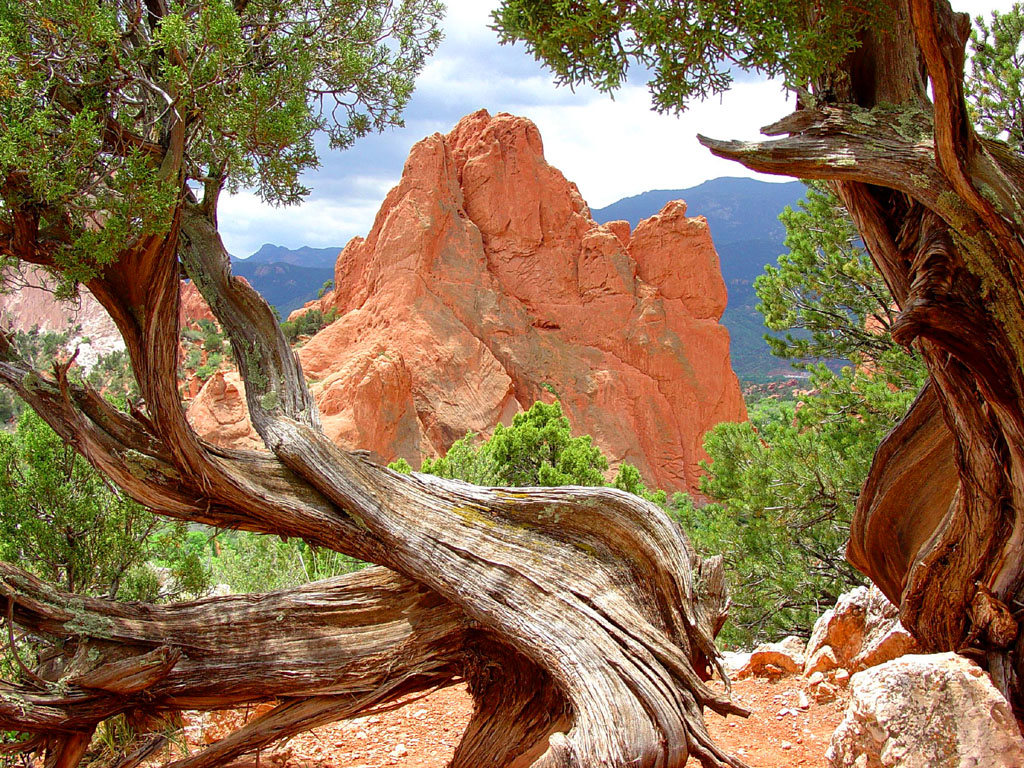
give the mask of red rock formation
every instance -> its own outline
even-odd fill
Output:
[[[8,292],[0,295],[0,327],[29,331],[35,326],[45,332],[70,332],[69,350],[78,350],[77,363],[88,370],[101,356],[125,347],[116,327],[106,311],[86,288],[82,287],[76,300],[58,301],[54,298],[52,278],[44,269],[23,264],[18,272],[11,272],[8,276],[10,284]]]
[[[225,448],[264,449],[263,443],[249,421],[245,398],[245,387],[237,371],[224,372],[216,371],[205,383],[190,405],[188,411],[188,417],[197,433],[214,444]]]
[[[309,306],[338,309],[339,319],[308,342],[299,353],[317,397],[328,433],[345,445],[370,450],[386,461],[402,456],[417,466],[422,455],[437,455],[469,430],[486,433],[538,399],[559,398],[576,432],[590,434],[613,461],[637,464],[647,483],[675,491],[696,487],[703,432],[718,422],[746,418],[738,383],[729,363],[727,330],[718,323],[727,295],[705,220],[685,218],[685,203],[674,202],[630,233],[626,222],[597,226],[576,187],[545,161],[538,129],[527,119],[481,111],[464,118],[446,137],[435,133],[413,147],[400,182],[387,196],[366,239],[354,238],[341,253],[335,269],[335,291]]]
[[[183,327],[187,325],[196,327],[201,319],[217,322],[213,313],[201,295],[196,285],[192,282],[182,280],[180,294],[179,321]]]

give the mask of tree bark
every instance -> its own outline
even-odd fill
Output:
[[[900,608],[901,621],[929,649],[963,651],[982,659],[1020,717],[1024,712],[1021,642],[1013,612],[1023,605],[1024,567],[1024,306],[1024,245],[1021,238],[1024,162],[1003,144],[977,137],[969,121],[963,95],[963,70],[970,18],[952,12],[946,0],[909,0],[890,4],[899,23],[892,36],[867,41],[855,58],[879,63],[870,79],[858,78],[858,70],[833,73],[833,81],[849,83],[849,90],[826,96],[764,131],[787,137],[761,143],[703,141],[715,154],[737,160],[752,169],[832,181],[855,221],[873,259],[902,310],[893,328],[894,339],[919,351],[929,368],[930,382],[905,419],[879,447],[854,518],[848,555]],[[921,66],[927,75],[935,101],[926,100],[923,79],[907,87],[907,72]]]
[[[682,766],[693,753],[707,766],[744,765],[715,747],[704,726],[702,709],[747,714],[705,684],[718,661],[713,639],[728,610],[719,559],[700,563],[683,535],[659,507],[609,488],[494,489],[422,475],[403,476],[341,450],[325,437],[298,363],[265,302],[244,282],[235,279],[210,214],[185,191],[174,229],[165,239],[149,238],[88,284],[123,333],[145,402],[121,414],[92,392],[74,385],[59,366],[51,379],[17,361],[9,344],[0,344],[0,379],[28,401],[58,433],[135,498],[165,515],[215,525],[292,536],[387,567],[333,582],[263,597],[219,598],[176,606],[125,606],[55,594],[28,576],[4,567],[1,596],[19,624],[57,639],[64,649],[45,689],[6,685],[0,696],[0,726],[45,735],[51,758],[104,719],[123,712],[222,707],[272,698],[282,701],[272,712],[172,768],[216,766],[302,729],[363,712],[403,695],[465,678],[477,707],[452,765],[563,768],[590,766]],[[252,422],[272,454],[218,450],[193,435],[177,399],[178,257],[230,337],[245,385]],[[3,252],[52,267],[45,242]]]

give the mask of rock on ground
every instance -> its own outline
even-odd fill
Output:
[[[54,298],[55,280],[43,268],[23,264],[20,269],[11,271],[7,276],[12,282],[12,290],[0,295],[0,327],[29,331],[34,327],[44,332],[70,332],[69,353],[79,350],[75,362],[88,372],[102,356],[126,348],[115,325],[103,307],[83,285],[76,300],[58,301]]]
[[[824,613],[816,622],[806,648],[804,674],[808,677],[816,672],[826,673],[839,668],[855,672],[919,650],[916,642],[899,622],[898,610],[875,585],[869,587],[859,587],[841,595],[834,608]]]
[[[750,653],[746,661],[735,673],[736,680],[752,676],[776,678],[786,675],[799,675],[803,668],[806,643],[798,637],[790,636],[779,642],[763,644]]]
[[[983,670],[970,660],[952,653],[930,655],[908,655],[855,674],[851,681],[851,702],[845,718],[833,735],[827,756],[833,768],[1012,768],[1024,766],[1024,742],[1009,706]]]

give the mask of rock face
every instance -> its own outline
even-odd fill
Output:
[[[81,287],[78,299],[62,302],[56,301],[52,291],[53,280],[44,270],[25,264],[17,275],[11,275],[16,286],[8,293],[0,295],[0,323],[3,327],[27,331],[37,326],[41,331],[62,333],[70,330],[69,349],[79,351],[75,362],[88,371],[102,355],[124,348],[123,340],[106,311],[86,288]]]
[[[897,609],[876,586],[859,587],[841,595],[835,606],[823,613],[815,623],[810,639],[805,643],[795,637],[789,637],[779,643],[771,643],[760,646],[752,652],[730,655],[731,671],[737,677],[778,677],[784,674],[801,674],[808,679],[809,690],[821,700],[834,698],[837,687],[845,686],[850,674],[919,650],[918,644],[900,624]]]
[[[786,675],[799,675],[803,670],[806,642],[797,637],[790,636],[777,643],[766,643],[757,647],[735,671],[735,680],[747,677],[760,677],[777,678]]]
[[[828,672],[839,667],[853,672],[880,664],[918,650],[917,643],[899,622],[898,610],[875,585],[869,587],[859,587],[842,595],[834,608],[824,613],[816,622],[807,646],[804,674],[809,676],[816,672]]]
[[[673,202],[631,232],[627,222],[596,225],[576,187],[545,161],[538,129],[527,119],[482,111],[466,117],[447,135],[434,134],[413,147],[399,185],[388,194],[367,237],[350,241],[335,267],[335,290],[307,307],[337,310],[339,319],[311,339],[298,353],[317,398],[327,433],[345,447],[368,449],[384,461],[404,457],[417,467],[422,456],[439,455],[468,431],[487,433],[539,399],[559,399],[576,432],[590,434],[613,462],[635,463],[648,483],[671,490],[695,489],[704,432],[716,423],[746,419],[738,382],[729,365],[729,334],[719,322],[727,296],[705,219],[687,219],[685,203]]]
[[[206,302],[201,295],[197,286],[191,280],[183,280],[181,283],[180,294],[179,321],[183,327],[187,325],[196,325],[201,320],[216,322],[216,318]]]
[[[228,448],[262,449],[264,444],[249,421],[245,398],[245,388],[238,371],[223,372],[217,370],[205,383],[193,400],[188,410],[189,419],[198,434],[218,446]]]
[[[1010,708],[983,671],[973,662],[951,653],[932,655],[910,655],[855,674],[851,680],[852,699],[845,718],[833,735],[827,756],[833,768],[1000,768],[1024,766],[1024,743]]]

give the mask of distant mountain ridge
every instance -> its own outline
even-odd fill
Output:
[[[317,298],[325,282],[333,281],[335,263],[340,252],[341,247],[315,248],[305,246],[295,249],[265,243],[260,249],[247,258],[232,257],[232,273],[244,278],[285,318],[292,311]]]
[[[729,294],[728,304],[722,322],[730,330],[732,367],[742,379],[756,381],[789,372],[788,365],[772,356],[762,337],[767,331],[756,308],[758,301],[753,289],[753,280],[785,250],[785,230],[778,217],[786,205],[795,206],[804,195],[805,187],[801,182],[771,183],[747,178],[723,177],[686,189],[650,191],[620,200],[606,207],[591,210],[592,217],[599,223],[626,219],[634,228],[640,221],[657,213],[671,200],[686,201],[688,216],[703,216],[707,219]],[[266,243],[247,259],[232,258],[234,272],[248,280],[285,318],[293,310],[316,298],[325,281],[333,280],[335,263],[342,248],[314,248],[306,246],[294,249]]]
[[[762,337],[768,332],[756,307],[758,303],[752,282],[785,251],[785,228],[777,218],[786,206],[795,206],[804,195],[805,187],[801,182],[772,183],[746,178],[722,177],[688,189],[650,191],[618,201],[604,208],[591,210],[595,220],[601,223],[617,220],[628,220],[634,228],[640,220],[655,214],[669,201],[681,199],[687,202],[687,216],[703,216],[707,219],[729,294],[728,304],[721,322],[730,330],[732,367],[742,379],[755,381],[788,372],[788,365],[773,357]]]
[[[295,249],[291,249],[283,246],[266,243],[261,248],[246,259],[234,258],[234,263],[284,263],[296,266],[333,269],[338,256],[342,249],[341,246],[321,248],[316,248],[305,246]]]

